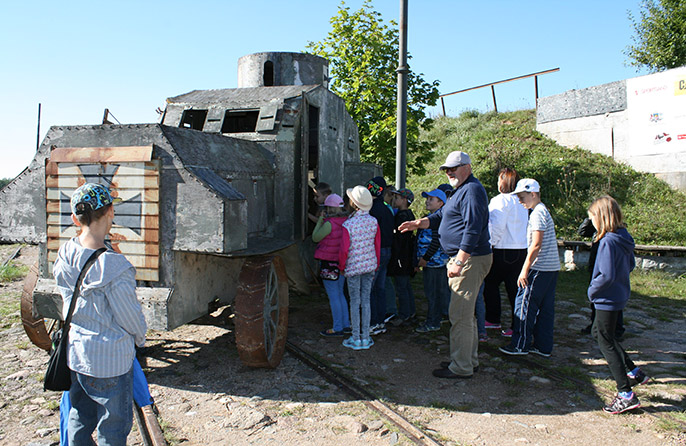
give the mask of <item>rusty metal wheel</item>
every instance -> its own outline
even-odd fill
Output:
[[[288,284],[286,272],[282,259],[277,256],[247,258],[240,273],[238,289],[234,305],[235,313],[235,331],[237,348],[241,361],[247,366],[272,368],[277,367],[283,356],[287,335],[288,313]]]
[[[39,267],[37,261],[30,269],[24,281],[20,307],[22,323],[27,334],[32,343],[40,348],[49,352],[51,348],[51,336],[54,331],[58,329],[60,325],[60,321],[52,319],[42,318],[33,312],[33,291],[39,278]]]

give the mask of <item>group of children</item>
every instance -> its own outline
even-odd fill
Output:
[[[440,246],[437,230],[420,229],[416,235],[411,232],[401,232],[397,229],[403,222],[414,220],[415,216],[409,208],[415,197],[410,189],[394,190],[376,177],[364,186],[356,186],[346,191],[347,203],[324,183],[320,183],[315,190],[317,203],[326,207],[317,220],[312,240],[319,243],[314,257],[321,261],[320,274],[329,297],[333,319],[333,328],[320,332],[324,336],[350,336],[343,341],[343,346],[356,350],[369,349],[374,343],[371,336],[386,330],[378,321],[371,326],[373,308],[381,300],[386,309],[386,294],[374,296],[373,290],[379,282],[386,283],[385,271],[393,278],[397,304],[396,326],[415,319],[415,301],[410,279],[419,269],[423,269],[423,284],[428,303],[427,318],[415,331],[422,333],[437,331],[448,310],[450,291],[447,285],[446,265],[449,259]],[[615,335],[616,322],[627,302],[630,292],[629,274],[634,268],[634,242],[624,225],[620,207],[612,197],[604,196],[595,200],[589,208],[588,215],[596,231],[594,242],[598,247],[587,295],[597,311],[592,332],[617,384],[618,395],[604,410],[615,415],[641,406],[630,385],[646,383],[649,379],[631,360]],[[506,355],[520,355],[532,352],[548,358],[552,350],[555,286],[559,264],[554,226],[550,213],[541,201],[539,183],[532,179],[520,180],[512,193],[529,212],[527,228],[527,255],[517,281],[518,289],[513,315],[513,328],[510,343],[499,349]],[[384,207],[393,217],[390,257],[385,266],[382,252],[382,229],[380,225],[388,216],[380,217],[370,215],[375,199],[372,195],[383,200]],[[422,193],[429,214],[437,211],[446,203],[450,185],[442,185],[431,191]],[[349,313],[343,289],[347,278],[350,300]]]

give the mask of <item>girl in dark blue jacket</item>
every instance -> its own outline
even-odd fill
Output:
[[[607,362],[617,386],[618,393],[612,403],[602,409],[607,412],[616,414],[640,407],[640,402],[632,390],[631,380],[638,384],[646,383],[650,379],[634,364],[615,337],[615,329],[617,318],[626,305],[630,295],[630,273],[636,264],[633,253],[635,244],[633,239],[626,229],[623,222],[621,210],[617,202],[611,196],[602,196],[594,201],[589,208],[588,215],[597,231],[594,241],[599,244],[588,292],[589,299],[596,307],[596,316],[592,329],[593,335],[597,340],[600,349]]]

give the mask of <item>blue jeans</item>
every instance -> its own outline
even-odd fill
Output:
[[[333,322],[333,330],[338,332],[346,328],[350,327],[348,304],[345,297],[344,292],[345,277],[341,274],[337,280],[323,280],[323,284],[329,299]]]
[[[475,308],[475,313],[477,325],[477,331],[479,335],[486,335],[485,322],[485,314],[486,312],[484,300],[484,285],[482,282],[477,298]]]
[[[558,271],[548,272],[539,271],[531,269],[527,277],[529,286],[519,289],[515,300],[514,323],[513,333],[510,346],[528,352],[532,346],[544,353],[551,353],[553,346],[554,312],[555,294],[556,283],[558,275]]]
[[[350,298],[350,313],[352,333],[353,340],[370,339],[370,296],[372,285],[374,278],[374,272],[351,276],[347,277],[348,287]]]
[[[429,267],[423,268],[423,278],[424,292],[427,298],[428,306],[426,324],[431,327],[439,327],[442,319],[443,315],[448,313],[450,298],[450,289],[448,285],[447,270],[445,266],[433,268]]]
[[[92,432],[97,428],[98,446],[126,446],[126,439],[132,427],[133,417],[132,409],[133,399],[133,367],[127,373],[113,378],[95,378],[71,371],[72,384],[69,391],[72,407],[69,412],[68,429],[69,444],[73,446],[94,445],[91,436]]]
[[[394,278],[396,291],[398,299],[398,315],[400,319],[404,320],[409,318],[416,313],[415,299],[410,282],[410,276],[395,276]]]
[[[371,308],[371,325],[383,324],[386,313],[386,297],[385,288],[387,269],[391,256],[391,248],[380,248],[380,265],[374,276],[370,302]]]

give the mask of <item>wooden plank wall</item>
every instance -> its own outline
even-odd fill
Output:
[[[61,162],[48,161],[46,168],[47,241],[48,259],[51,269],[61,245],[78,234],[79,229],[71,221],[70,198],[74,190],[86,182],[95,182],[109,186],[113,196],[121,198],[122,202],[115,205],[115,217],[113,226],[110,232],[110,240],[114,250],[123,254],[137,268],[136,280],[147,281],[159,281],[159,162],[155,160],[100,163],[93,163],[89,159],[89,163]]]

